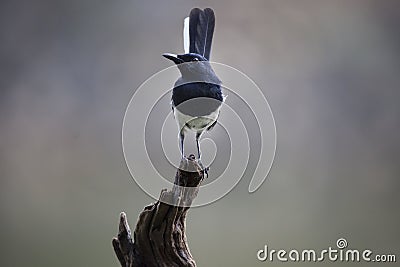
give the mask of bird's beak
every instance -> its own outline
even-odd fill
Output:
[[[168,59],[173,61],[175,64],[179,64],[184,62],[183,60],[179,58],[179,55],[168,53],[164,53],[163,56]]]

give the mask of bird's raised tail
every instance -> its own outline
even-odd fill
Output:
[[[213,10],[209,8],[202,10],[198,8],[195,8],[191,10],[189,17],[189,23],[187,23],[187,18],[185,19],[184,34],[184,39],[185,53],[195,53],[204,56],[209,61],[212,41],[215,24],[215,16]]]

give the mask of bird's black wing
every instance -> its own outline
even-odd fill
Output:
[[[213,35],[215,24],[215,16],[213,10],[209,8],[202,10],[198,8],[195,8],[191,10],[189,18],[189,30],[190,44],[189,49],[190,53],[196,53],[204,56],[208,61],[210,57],[211,47]]]

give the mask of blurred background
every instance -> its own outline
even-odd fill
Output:
[[[211,60],[232,66],[244,72],[258,84],[268,99],[275,116],[278,138],[276,158],[268,179],[255,194],[247,193],[249,178],[243,179],[230,194],[213,204],[190,210],[187,221],[187,234],[190,248],[198,266],[269,266],[282,263],[258,262],[255,254],[266,245],[274,249],[324,249],[335,244],[337,238],[346,237],[350,248],[369,249],[377,253],[399,254],[400,196],[399,132],[400,126],[400,2],[395,0],[321,1],[314,0],[288,1],[76,1],[0,1],[0,122],[1,128],[0,151],[0,266],[119,266],[111,245],[111,238],[117,234],[119,213],[126,210],[132,229],[141,210],[153,200],[140,190],[131,177],[124,162],[121,143],[122,122],[126,106],[137,87],[155,72],[171,65],[161,54],[182,51],[182,21],[192,7],[213,7],[217,21]],[[312,264],[294,263],[299,266]]]

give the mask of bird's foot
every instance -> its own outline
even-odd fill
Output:
[[[208,178],[209,167],[204,167],[204,166],[200,158],[198,159],[197,160],[197,161],[201,169],[201,171],[206,178]]]
[[[201,159],[196,159],[194,155],[192,154],[187,157],[182,157],[181,160],[179,168],[181,170],[191,172],[195,172],[199,171],[198,167],[200,167],[200,171],[201,171],[204,177],[208,178],[209,167],[205,167],[202,162]],[[197,163],[197,167],[191,163],[189,162],[195,162]]]

